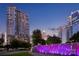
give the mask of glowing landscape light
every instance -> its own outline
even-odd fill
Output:
[[[36,51],[36,52],[40,53],[51,54],[55,54],[68,55],[72,55],[72,53],[73,47],[72,49],[73,45],[74,44],[69,44],[65,43],[67,44],[57,44],[45,45],[39,45],[35,47]],[[76,52],[75,50],[75,55],[79,55],[79,44],[78,42],[75,46]]]

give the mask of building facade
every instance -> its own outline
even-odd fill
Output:
[[[72,35],[73,34],[79,31],[79,10],[74,11],[71,15],[72,19],[72,33],[73,31]]]
[[[58,38],[59,36],[62,40],[62,30],[63,32],[62,27],[61,25],[59,28],[58,34]]]
[[[12,37],[14,37],[18,39],[25,40],[23,41],[28,41],[29,42],[30,41],[29,36],[29,22],[28,24],[29,20],[28,22],[28,17],[25,13],[21,11],[16,9],[16,7],[10,7],[8,8],[7,21],[7,36],[8,42],[10,42]]]
[[[79,10],[75,10],[77,11],[71,12],[71,14],[68,18],[68,22],[66,27],[67,33],[67,41],[70,37],[74,36],[72,35],[76,33],[79,31]]]

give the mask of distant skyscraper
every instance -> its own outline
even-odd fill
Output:
[[[77,11],[72,12],[71,16],[72,22],[72,34],[73,34],[79,31],[79,10],[75,10]]]
[[[5,31],[4,36],[4,40],[3,45],[6,45],[7,43],[7,33]]]
[[[29,28],[28,17],[25,13],[21,11],[16,9],[16,7],[9,7],[8,9],[7,20],[8,18],[7,23],[7,34],[8,42],[12,41],[9,39],[13,37],[14,37],[22,40],[30,42],[28,41],[30,41],[29,38]]]
[[[70,40],[69,39],[72,35],[72,30],[70,25],[68,23],[65,28],[66,32],[65,38],[66,36],[66,41]]]
[[[68,18],[68,22],[66,27],[67,31],[67,39],[69,39],[73,34],[78,32],[79,30],[79,10],[75,10],[77,11],[71,12],[71,14]]]
[[[63,29],[62,31],[62,26],[59,27],[58,35],[62,40],[62,33]]]
[[[65,43],[66,41],[66,25],[62,26],[59,27],[58,37],[60,37],[62,41],[62,43]]]

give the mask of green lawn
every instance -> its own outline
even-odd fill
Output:
[[[32,54],[27,52],[19,52],[21,53],[17,53],[9,55],[10,56],[32,56]]]

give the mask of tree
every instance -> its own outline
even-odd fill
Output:
[[[34,39],[32,41],[34,46],[39,44],[44,45],[46,44],[44,43],[46,43],[44,39],[42,39],[42,35],[40,30],[38,29],[37,29],[33,31],[32,39]]]
[[[43,39],[39,39],[38,43],[42,45],[45,45],[46,43],[47,42]]]
[[[12,48],[17,48],[21,46],[21,42],[19,40],[15,39],[13,39],[10,43]]]
[[[31,43],[27,42],[24,43],[24,48],[28,48],[30,51],[31,47]]]
[[[13,39],[10,44],[11,46],[11,48],[17,48],[15,49],[20,48],[31,48],[31,44],[28,42],[22,41],[17,39]]]
[[[79,42],[79,32],[78,32],[74,34],[69,40],[71,42]]]
[[[37,29],[33,31],[32,38],[33,45],[38,45],[39,41],[39,39],[42,39],[42,35],[40,30],[38,29]]]
[[[38,39],[33,38],[32,40],[33,44],[33,46],[38,45]]]
[[[49,36],[46,42],[47,44],[51,44],[60,43],[62,42],[60,38],[55,36],[51,37],[52,36]]]
[[[0,39],[0,45],[2,45],[4,41],[4,36],[3,33]]]
[[[21,43],[21,47],[26,48],[31,48],[31,44],[28,42],[26,42],[22,41]]]
[[[32,38],[35,39],[41,39],[42,37],[41,31],[38,29],[34,30],[33,33]]]
[[[4,40],[5,39],[0,38],[0,44],[3,44]]]

